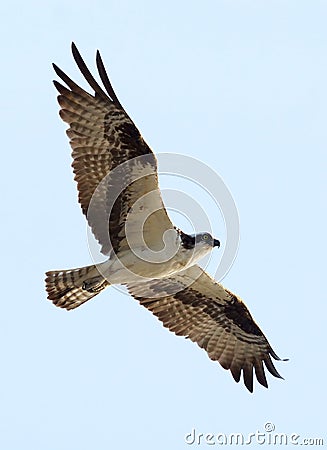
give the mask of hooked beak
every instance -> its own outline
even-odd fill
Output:
[[[220,245],[220,241],[216,239],[214,239],[214,243],[213,247],[218,247],[219,249]]]

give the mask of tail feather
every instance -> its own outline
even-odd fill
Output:
[[[48,299],[52,301],[56,306],[70,310],[76,308],[95,296],[111,284],[100,274],[95,265],[70,270],[52,271],[46,272],[46,288],[48,295]]]

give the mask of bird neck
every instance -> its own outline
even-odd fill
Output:
[[[181,243],[184,249],[190,250],[195,248],[195,236],[193,236],[189,235],[178,229],[176,230],[178,231],[181,241]]]

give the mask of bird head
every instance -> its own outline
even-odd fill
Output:
[[[184,233],[180,230],[178,230],[180,235],[183,247],[190,250],[195,248],[195,246],[198,247],[204,247],[208,249],[210,249],[214,247],[220,247],[220,242],[219,240],[212,237],[210,233],[206,232],[195,234],[189,235],[185,233]]]
[[[199,233],[195,235],[195,244],[198,245],[204,245],[210,247],[210,248],[215,247],[220,247],[220,241],[212,237],[210,233],[206,232],[202,233]]]

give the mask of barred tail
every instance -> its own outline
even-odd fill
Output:
[[[76,308],[95,296],[111,284],[100,274],[95,265],[85,267],[70,270],[54,271],[50,271],[46,273],[46,288],[48,295],[48,299],[52,301],[56,306],[70,310]]]

